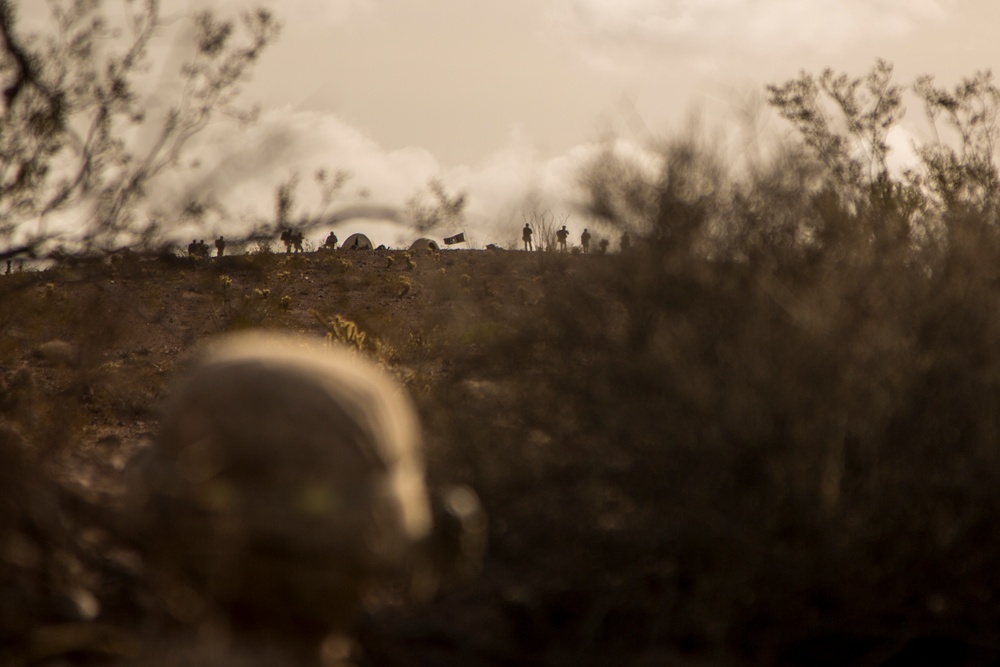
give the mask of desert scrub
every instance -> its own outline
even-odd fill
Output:
[[[395,289],[395,295],[398,299],[409,295],[414,291],[416,284],[412,278],[404,275],[397,275],[391,282],[390,290],[393,286]]]
[[[255,288],[251,291],[241,291],[229,275],[221,275],[216,282],[216,290],[213,296],[212,322],[219,331],[233,331],[260,327],[274,315],[275,300],[271,298],[270,288]]]
[[[401,298],[409,294],[415,288],[416,284],[409,276],[397,273],[380,270],[381,271],[371,273],[363,277],[359,276],[357,279],[361,285],[365,285],[367,289],[375,288],[379,294],[388,297]]]
[[[344,345],[358,352],[364,353],[385,368],[392,368],[396,364],[398,357],[394,348],[386,342],[373,336],[369,336],[357,323],[339,314],[335,314],[331,317],[325,317],[317,311],[311,311],[314,318],[322,325],[326,332],[326,338],[329,342]]]
[[[267,240],[257,240],[252,245],[249,250],[248,254],[258,258],[267,258],[275,255],[271,242]]]
[[[354,265],[338,251],[332,251],[321,255],[316,262],[321,269],[331,274],[339,274],[347,272],[351,270]]]
[[[311,262],[310,258],[303,253],[296,253],[289,255],[282,255],[281,262],[281,266],[296,268],[302,268],[310,264]]]
[[[358,351],[365,350],[366,333],[354,322],[338,314],[326,319],[314,311],[315,318],[323,325],[327,332],[327,338],[331,341],[340,343]]]
[[[595,258],[539,253],[525,267],[537,278],[518,299],[538,298],[542,306],[516,309],[501,328],[482,305],[453,284],[454,319],[447,322],[442,353],[454,367],[422,401],[438,446],[433,464],[465,470],[491,514],[511,531],[495,533],[490,556],[511,570],[535,573],[523,607],[537,614],[601,608],[600,619],[568,619],[571,631],[585,634],[596,663],[650,646],[694,647],[693,663],[818,665],[826,637],[853,650],[873,627],[878,650],[898,651],[911,638],[951,636],[951,628],[972,627],[969,644],[999,645],[1000,597],[1000,541],[991,527],[1000,517],[999,403],[1000,247],[995,204],[1000,198],[993,160],[951,166],[935,149],[926,177],[941,176],[933,187],[913,188],[877,168],[854,164],[865,142],[827,141],[836,123],[804,127],[806,145],[737,177],[697,138],[681,137],[662,146],[662,168],[644,181],[622,165],[588,174],[592,211],[634,239],[627,250]],[[772,91],[786,111],[813,98],[799,90],[823,84],[844,100],[855,90],[885,90],[882,67],[867,83],[846,86],[826,75]],[[960,110],[964,97],[988,85],[979,79],[952,92],[927,91],[931,102]],[[844,109],[879,124],[886,94]],[[546,635],[547,655],[572,655],[579,645]],[[811,123],[823,114],[788,113]],[[913,206],[921,192],[932,200]],[[969,176],[975,166],[989,178]]]

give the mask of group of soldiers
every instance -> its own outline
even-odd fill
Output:
[[[524,250],[529,251],[534,250],[533,236],[534,232],[530,225],[526,223],[522,231],[522,239],[524,246]],[[556,233],[557,244],[560,251],[566,251],[570,232],[564,224]],[[582,252],[586,254],[590,252],[592,236],[588,229],[584,228],[580,238]],[[630,243],[627,231],[623,236],[621,242],[623,250],[627,249]],[[600,247],[602,251],[606,251],[608,244],[607,239],[601,241]]]
[[[280,239],[285,244],[286,254],[291,253],[293,249],[295,253],[303,252],[303,235],[301,231],[294,231],[287,229],[281,233]],[[326,250],[336,250],[338,246],[339,240],[335,232],[331,231],[322,244],[321,249]],[[358,246],[355,243],[355,250]]]
[[[292,253],[293,247],[296,254],[304,251],[303,246],[303,233],[297,230],[295,231],[289,228],[281,233],[280,240],[285,244],[286,254]]]
[[[208,258],[210,253],[209,247],[205,240],[193,240],[187,247],[189,257],[193,257]],[[214,242],[217,257],[223,256],[226,244],[224,237],[220,235]]]
[[[280,239],[285,245],[286,254],[303,252],[303,232],[288,228],[281,233]],[[193,240],[188,246],[188,256],[193,257],[209,258],[209,245],[203,240]],[[522,240],[526,251],[534,250],[533,236],[535,232],[527,222],[522,231]],[[556,233],[557,244],[560,251],[566,251],[569,234],[568,228],[564,224]],[[585,255],[590,252],[592,235],[585,227],[580,238],[582,251]],[[322,247],[326,249],[336,249],[338,241],[336,234],[332,230],[325,240]],[[220,235],[214,242],[217,257],[223,256],[226,244],[224,237]],[[630,247],[630,238],[626,231],[621,237],[621,247],[623,251]],[[608,241],[604,238],[600,244],[600,251],[607,251]]]
[[[290,228],[283,231],[280,236],[280,240],[285,244],[286,253],[297,253],[304,252],[303,244],[304,236],[301,231],[294,231]],[[211,255],[208,243],[204,240],[193,239],[187,247],[188,256],[194,258],[207,258]],[[214,242],[217,257],[223,256],[227,243],[221,234]],[[338,241],[336,234],[331,231],[322,246],[327,249],[336,249]]]
[[[291,248],[294,247],[296,252],[301,252],[303,236],[301,232],[293,232],[287,229],[282,235],[281,239],[286,244],[286,252],[290,252]],[[322,249],[331,250],[336,250],[339,240],[335,232],[331,231],[323,242]]]

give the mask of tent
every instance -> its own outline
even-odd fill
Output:
[[[347,238],[341,246],[342,250],[362,249],[371,250],[374,246],[368,237],[361,233],[356,233],[347,237]]]
[[[409,247],[409,251],[436,251],[440,250],[440,247],[436,241],[426,238],[419,238],[412,243]]]

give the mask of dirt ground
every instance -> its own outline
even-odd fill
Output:
[[[840,350],[833,338],[805,334],[769,292],[737,271],[708,276],[664,273],[644,284],[632,276],[629,258],[507,251],[449,250],[434,254],[381,251],[243,255],[198,261],[173,257],[137,257],[0,276],[0,534],[0,665],[463,665],[1000,664],[1000,589],[989,526],[1000,513],[998,499],[967,459],[906,468],[914,453],[881,449],[878,484],[854,483],[847,473],[868,465],[864,438],[844,437],[842,474],[831,488],[827,450],[798,447],[833,428],[815,416],[837,381],[815,350]],[[267,641],[233,632],[221,618],[191,622],[183,591],[165,592],[147,563],[120,533],[117,517],[129,463],[157,430],[157,410],[201,342],[224,332],[252,328],[285,329],[356,346],[403,380],[412,392],[424,423],[429,485],[466,484],[477,491],[490,518],[489,547],[478,577],[445,582],[433,600],[414,601],[396,584],[372,596],[348,639],[330,637],[322,649],[300,637]],[[909,416],[886,427],[901,438],[932,428]]]
[[[157,408],[201,341],[229,330],[264,327],[324,336],[331,330],[324,320],[341,316],[369,335],[364,349],[405,380],[420,400],[432,395],[434,387],[464,382],[454,376],[447,346],[480,347],[474,323],[483,299],[490,300],[492,317],[505,308],[520,309],[538,291],[535,273],[514,254],[497,265],[494,251],[420,253],[371,251],[223,257],[204,261],[152,258],[62,267],[6,276],[0,318],[0,369],[6,379],[29,367],[34,384],[31,425],[18,424],[17,435],[30,434],[27,476],[37,485],[37,496],[55,496],[53,514],[34,527],[41,550],[53,552],[17,570],[27,584],[10,584],[22,599],[6,615],[29,614],[33,622],[9,622],[11,664],[98,663],[151,659],[138,647],[167,645],[213,663],[224,655],[238,664],[254,664],[265,655],[285,665],[309,660],[296,651],[242,653],[232,641],[203,640],[162,608],[168,605],[150,592],[144,565],[129,548],[117,542],[111,512],[120,502],[129,461],[149,442],[157,428]],[[446,584],[434,601],[415,603],[395,594],[384,596],[359,621],[351,656],[359,664],[526,664],[535,661],[512,636],[511,618],[534,613],[520,574],[508,573],[491,582],[489,575],[461,584]],[[428,454],[435,484],[472,481],[447,477],[449,462],[437,460],[432,437]],[[31,513],[29,495],[24,493],[10,513],[16,526],[26,520],[17,513]],[[51,597],[72,599],[70,613],[50,614]],[[98,602],[96,619],[74,609],[81,604],[74,596]],[[167,629],[165,637],[149,635],[145,624]],[[496,586],[506,587],[505,600],[498,600]]]

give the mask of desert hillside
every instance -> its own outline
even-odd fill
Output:
[[[728,2],[362,2],[200,3],[0,0],[0,408],[0,667],[319,667],[514,665],[1000,665],[1000,87],[981,62],[997,52],[980,2],[852,3]],[[267,329],[234,359],[200,355],[217,335]],[[361,249],[366,240],[431,234],[448,250]],[[314,244],[335,229],[350,249],[320,251]],[[889,51],[861,73],[851,73],[875,43]],[[960,47],[937,59],[924,45],[943,37]],[[764,84],[720,89],[715,73]],[[680,108],[709,91],[706,108],[690,113]],[[412,425],[421,422],[423,467]],[[282,40],[278,62],[260,59]]]
[[[490,340],[490,329],[509,321],[509,313],[543,297],[528,255],[498,251],[448,251],[430,254],[401,251],[343,251],[296,254],[255,254],[206,259],[167,257],[58,267],[40,272],[16,272],[4,277],[3,326],[3,370],[31,367],[39,389],[37,411],[59,432],[45,435],[54,443],[67,437],[90,451],[98,443],[119,443],[129,451],[151,427],[168,382],[200,341],[225,332],[257,328],[292,331],[322,337],[329,334],[372,355],[420,391],[439,381],[454,351],[476,346],[478,335]],[[83,488],[103,489],[113,478],[89,470],[90,466],[125,460],[117,456],[84,458],[68,466],[64,473]],[[483,313],[490,313],[496,321],[483,321]]]
[[[345,656],[360,665],[835,664],[993,664],[1000,656],[996,522],[999,512],[994,366],[998,299],[986,245],[953,249],[951,269],[929,275],[886,260],[875,263],[720,261],[645,246],[610,255],[484,250],[267,253],[208,259],[140,257],[0,276],[0,367],[4,384],[2,410],[0,631],[6,664],[192,664],[263,665],[308,664],[298,658],[260,653],[216,629],[190,626],[177,598],[156,591],[155,574],[118,533],[122,483],[132,457],[156,428],[158,407],[199,343],[221,333],[251,328],[289,330],[354,346],[406,382],[423,420],[431,487],[462,483],[476,490],[489,516],[489,548],[477,578],[447,582],[429,602],[394,593],[368,606]]]

